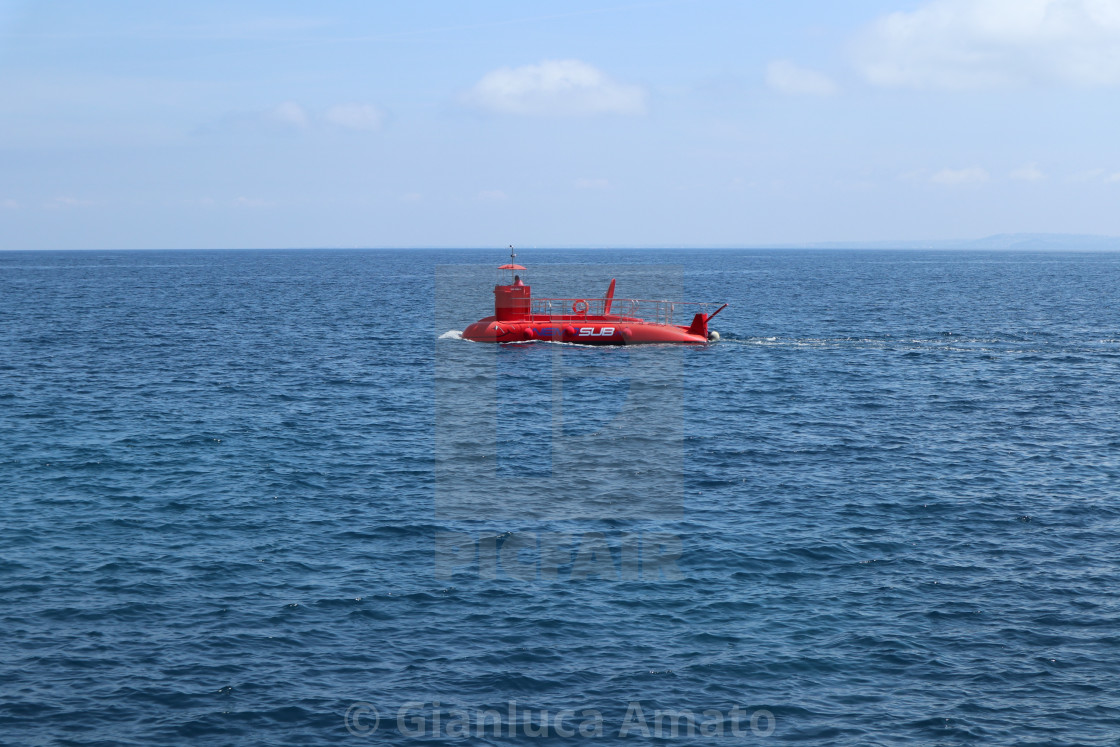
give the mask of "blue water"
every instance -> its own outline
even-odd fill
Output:
[[[600,743],[918,745],[1116,744],[1120,731],[1120,421],[1120,254],[839,251],[523,251],[535,288],[596,294],[616,274],[621,296],[657,282],[657,265],[688,299],[732,302],[713,324],[724,340],[706,348],[608,349],[548,345],[484,346],[456,339],[453,333],[488,312],[490,271],[501,253],[470,251],[0,252],[0,745],[550,743],[600,713]],[[655,733],[656,710],[688,711],[715,736]],[[536,726],[546,710],[546,736],[533,739],[507,715],[510,702]],[[619,733],[635,703],[651,732]],[[506,721],[502,738],[479,718],[489,708]],[[577,445],[615,443],[622,460]]]

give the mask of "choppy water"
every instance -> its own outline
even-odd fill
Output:
[[[499,253],[434,251],[0,253],[0,744],[317,744],[526,742],[525,727],[508,721],[548,713],[547,744],[600,713],[602,743],[654,741],[656,710],[694,711],[698,726],[750,744],[1115,744],[1120,733],[1120,507],[1120,293],[1120,254],[925,252],[523,252],[536,291],[595,293],[615,273],[623,296],[665,279],[686,297],[733,303],[713,325],[725,338],[710,348],[595,349],[544,345],[485,347],[444,335],[487,313],[488,291],[471,264],[490,282]],[[506,737],[476,736],[485,709],[498,709]],[[456,711],[467,711],[472,737],[457,739]],[[699,733],[668,742],[722,743]],[[635,704],[652,734],[635,726]]]

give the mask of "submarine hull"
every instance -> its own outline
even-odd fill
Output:
[[[500,321],[492,316],[469,325],[463,333],[463,338],[477,342],[504,343],[534,342],[539,341],[594,345],[624,345],[674,343],[707,344],[707,335],[693,333],[687,328],[674,325],[650,323],[639,319],[508,320]]]

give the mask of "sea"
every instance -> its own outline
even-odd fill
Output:
[[[598,298],[617,277],[616,297],[729,303],[711,323],[722,339],[708,346],[596,347],[547,343],[484,345],[461,339],[465,326],[492,312],[492,283],[509,250],[0,251],[0,745],[727,744],[786,745],[1118,745],[1120,729],[1120,253],[896,250],[518,250],[535,296]]]

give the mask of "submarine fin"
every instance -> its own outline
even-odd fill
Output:
[[[707,322],[709,317],[702,312],[696,314],[690,326],[687,330],[688,334],[700,336],[707,338],[708,333],[707,326]]]

